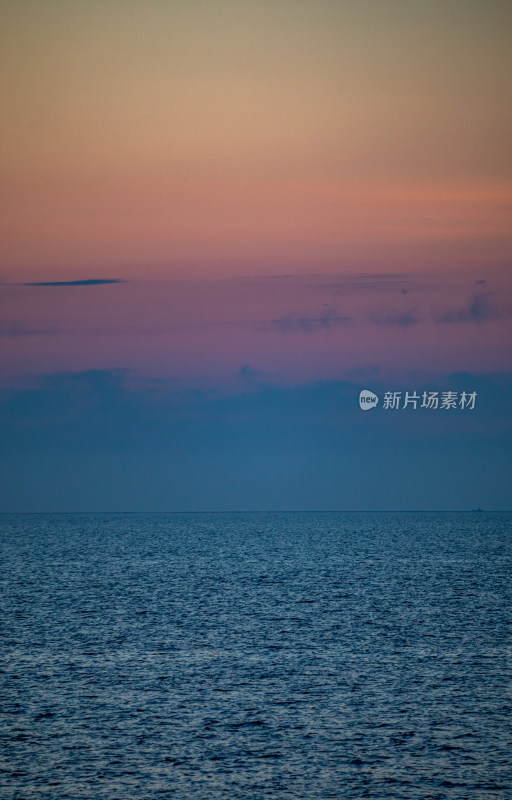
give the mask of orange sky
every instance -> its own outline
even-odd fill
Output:
[[[412,3],[407,0],[345,2],[338,0],[271,0],[254,3],[149,0],[73,3],[22,0],[3,4],[2,45],[2,106],[3,242],[0,278],[3,282],[111,277],[156,279],[235,275],[383,270],[482,270],[510,264],[511,200],[510,115],[512,6],[508,2],[459,0]]]

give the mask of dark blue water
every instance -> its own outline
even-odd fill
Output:
[[[210,799],[225,798],[415,798],[471,800],[511,797],[511,665],[510,652],[512,516],[503,514],[329,514],[105,515],[5,515],[0,518],[2,548],[2,714],[0,793],[2,798]]]

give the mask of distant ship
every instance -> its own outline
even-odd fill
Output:
[[[477,507],[479,508],[472,509],[472,512],[483,512],[483,509],[481,507]]]

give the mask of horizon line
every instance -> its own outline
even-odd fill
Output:
[[[260,514],[283,513],[308,514],[315,513],[512,513],[512,509],[462,509],[457,509],[308,509],[304,510],[296,509],[253,509],[245,510],[233,509],[211,510],[103,510],[79,510],[57,511],[48,510],[42,511],[0,511],[0,515],[18,514],[22,515],[55,514],[63,515],[68,514]]]

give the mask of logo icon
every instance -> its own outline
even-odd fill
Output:
[[[369,390],[361,390],[359,397],[359,405],[362,410],[368,410],[377,406],[379,400],[378,396]]]

